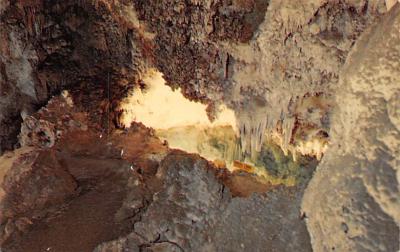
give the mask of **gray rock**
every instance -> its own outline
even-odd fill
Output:
[[[399,230],[400,218],[400,161],[399,157],[400,145],[400,130],[398,108],[400,88],[400,4],[397,4],[385,17],[363,34],[350,55],[342,73],[336,100],[338,104],[333,117],[331,134],[333,141],[328,152],[324,157],[306,191],[303,201],[303,210],[308,216],[307,226],[312,238],[313,250],[318,251],[398,251],[400,242]]]
[[[145,251],[266,251],[311,251],[310,240],[305,223],[300,214],[300,204],[304,189],[303,184],[290,189],[283,187],[271,191],[265,194],[254,194],[247,198],[232,198],[228,188],[224,187],[216,178],[213,170],[204,159],[197,156],[176,152],[167,156],[162,162],[157,176],[164,181],[162,189],[153,195],[153,201],[140,213],[140,220],[134,223],[133,233],[114,241],[107,242],[98,246],[95,252],[118,251],[133,251],[139,247]],[[130,200],[128,197],[123,205],[128,206]]]

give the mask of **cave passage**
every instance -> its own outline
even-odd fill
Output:
[[[143,80],[143,85],[134,88],[126,98],[121,101],[119,108],[122,112],[119,122],[128,129],[133,122],[140,123],[155,130],[155,134],[171,148],[178,149],[191,153],[198,154],[210,161],[219,168],[228,168],[231,172],[241,171],[256,175],[261,182],[276,185],[294,186],[306,174],[304,170],[308,163],[305,157],[295,161],[293,156],[283,152],[281,148],[270,140],[265,138],[259,151],[254,150],[249,154],[242,146],[241,136],[237,125],[235,113],[224,105],[218,107],[215,120],[211,121],[207,113],[207,106],[198,102],[188,100],[181,93],[180,89],[174,90],[166,84],[161,72],[153,69],[148,71]]]
[[[0,0],[0,252],[86,252],[133,251],[142,252],[223,251],[336,252],[348,251],[399,252],[400,242],[400,0],[175,0],[171,1],[149,0]]]

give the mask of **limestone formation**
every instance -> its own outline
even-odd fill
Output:
[[[303,210],[307,217],[307,223],[312,239],[314,251],[399,251],[400,199],[400,163],[399,156],[400,144],[399,113],[394,111],[399,111],[400,73],[400,7],[398,3],[386,16],[362,35],[348,59],[340,78],[339,90],[336,99],[337,104],[332,121],[332,143],[328,152],[322,161],[307,189],[303,202]]]
[[[400,4],[395,0],[81,0],[0,0],[0,251],[244,251],[398,251],[400,247]]]

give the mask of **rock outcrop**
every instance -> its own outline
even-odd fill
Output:
[[[248,153],[259,151],[264,135],[271,136],[278,135],[276,142],[286,151],[319,156],[324,152],[329,129],[330,101],[338,80],[339,72],[344,63],[349,52],[363,30],[375,21],[377,17],[386,12],[385,1],[279,1],[256,1],[169,1],[160,6],[157,1],[139,1],[134,4],[139,18],[155,36],[153,41],[156,67],[162,72],[169,85],[182,87],[185,96],[210,104],[210,115],[219,103],[224,103],[235,111],[239,122],[238,127],[241,134],[243,150]],[[319,143],[306,147],[306,143],[315,141]]]
[[[337,105],[332,120],[332,145],[323,159],[307,189],[303,202],[303,210],[307,217],[307,225],[312,237],[314,251],[398,251],[400,244],[400,181],[399,159],[400,143],[399,113],[400,75],[400,4],[397,4],[385,17],[363,34],[350,55],[342,73],[338,92],[336,96]]]
[[[337,83],[339,72],[350,50],[362,31],[386,11],[385,0],[331,2],[322,0],[312,1],[168,1],[161,4],[157,1],[70,1],[2,1],[1,23],[2,53],[1,64],[0,145],[2,150],[13,149],[22,119],[47,102],[51,96],[67,89],[84,109],[92,111],[91,117],[106,126],[113,122],[118,126],[118,104],[134,86],[140,84],[141,75],[150,65],[163,73],[168,85],[181,88],[186,97],[208,104],[210,118],[214,117],[219,104],[226,104],[236,112],[242,139],[243,151],[249,153],[258,151],[266,130],[268,136],[276,136],[275,140],[284,150],[321,157],[326,148],[329,128],[330,100]]]
[[[1,185],[4,190],[0,192],[0,245],[4,251],[104,251],[197,251],[246,250],[259,251],[267,247],[274,251],[311,251],[310,239],[304,221],[300,215],[300,202],[309,176],[299,184],[288,188],[284,186],[274,187],[261,184],[254,174],[231,173],[224,168],[216,168],[213,164],[197,155],[169,149],[165,144],[155,137],[153,131],[135,123],[129,130],[105,133],[90,122],[88,116],[70,103],[69,95],[52,98],[46,107],[25,119],[21,139],[22,148],[13,154],[9,153],[0,158]],[[48,135],[56,135],[49,145]],[[35,127],[30,127],[32,121],[41,123]],[[315,166],[311,166],[307,169],[309,175]],[[42,125],[54,125],[50,129]],[[247,187],[248,183],[256,186]],[[237,195],[248,196],[243,198]]]
[[[46,103],[54,95],[58,95],[63,89],[68,89],[77,101],[77,106],[91,112],[91,119],[100,122],[104,126],[115,117],[112,112],[110,117],[107,112],[117,109],[118,101],[138,82],[140,73],[145,67],[150,56],[142,57],[146,52],[146,41],[140,34],[135,26],[124,19],[120,9],[125,5],[118,1],[113,4],[108,1],[1,1],[0,35],[0,153],[14,148],[22,119],[31,114]]]
[[[58,0],[48,1],[0,0],[0,156],[0,202],[0,248],[5,251],[260,251],[267,249],[274,251],[399,251],[400,175],[400,104],[400,5],[391,0],[297,0],[189,0],[89,0]],[[167,85],[181,89],[186,98],[206,104],[209,118],[215,119],[219,105],[224,105],[235,111],[243,160],[259,152],[265,137],[278,144],[286,154],[314,156],[322,161],[311,182],[307,187],[314,165],[312,161],[303,181],[290,187],[265,185],[251,173],[231,173],[197,155],[171,149],[154,135],[154,130],[137,123],[126,129],[121,128],[121,103],[135,87],[145,91],[145,73],[153,68],[162,73]]]

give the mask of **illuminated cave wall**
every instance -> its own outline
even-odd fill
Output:
[[[168,85],[180,88],[186,97],[206,104],[208,116],[213,118],[222,104],[235,112],[237,129],[240,134],[243,148],[249,153],[259,151],[264,137],[271,138],[287,152],[313,155],[320,158],[327,147],[332,95],[337,85],[339,72],[353,44],[364,29],[387,10],[390,3],[381,0],[332,2],[323,0],[305,1],[171,1],[161,4],[157,1],[66,1],[10,2],[2,1],[2,37],[6,41],[12,41],[8,34],[15,34],[13,43],[3,43],[4,58],[2,64],[8,63],[2,74],[2,101],[0,122],[3,126],[0,135],[2,149],[11,149],[15,143],[21,120],[19,116],[29,114],[47,101],[50,96],[67,88],[86,110],[101,109],[91,117],[105,127],[110,119],[118,125],[118,104],[130,90],[137,86],[149,68],[154,68],[163,73]],[[19,104],[7,102],[26,95],[25,89],[12,77],[16,74],[27,77],[23,84],[31,83],[35,96]],[[19,45],[24,48],[23,55],[11,55],[6,52]],[[24,25],[23,29],[17,27],[18,22]],[[101,111],[111,111],[111,116]]]
[[[145,122],[144,116],[129,108],[132,101],[146,103],[146,89],[141,89],[142,83],[146,84],[148,69],[155,69],[162,73],[167,85],[179,89],[186,98],[204,103],[193,105],[196,113],[181,112],[189,115],[188,121],[174,121],[173,115],[165,117],[168,127],[189,123],[212,125],[207,119],[218,117],[218,109],[223,105],[229,113],[229,120],[222,119],[222,126],[235,125],[233,131],[239,134],[243,151],[251,156],[259,153],[265,141],[274,141],[286,153],[312,155],[323,160],[308,189],[303,206],[315,251],[323,251],[332,249],[384,251],[395,249],[398,235],[398,138],[398,78],[398,61],[391,59],[398,56],[398,4],[393,1],[374,0],[366,1],[349,0],[337,1],[314,0],[228,1],[186,1],[174,0],[162,2],[154,0],[118,1],[2,1],[0,3],[0,127],[0,152],[16,147],[21,121],[47,102],[52,95],[68,89],[77,107],[89,113],[89,119],[100,131],[128,125],[132,119]],[[379,28],[387,32],[376,35],[367,28],[382,19]],[[358,40],[365,30],[375,39],[369,44]],[[382,70],[382,77],[376,62],[385,65],[388,70]],[[370,48],[374,57],[360,54]],[[152,91],[157,92],[167,87],[159,85]],[[156,74],[157,83],[162,84],[161,74]],[[355,66],[346,70],[346,60]],[[152,112],[170,112],[158,107]],[[366,73],[356,71],[364,67],[370,71]],[[149,118],[148,124],[160,125]],[[337,187],[344,189],[337,194]],[[218,153],[208,153],[217,157]]]

